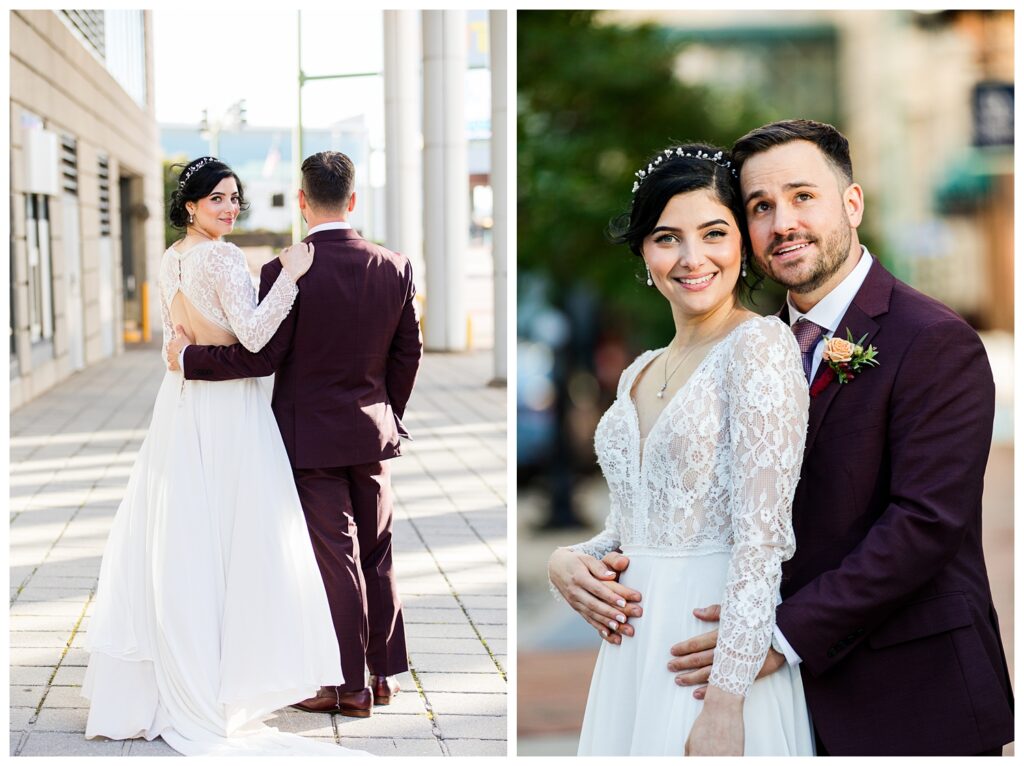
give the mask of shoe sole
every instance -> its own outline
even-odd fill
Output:
[[[312,710],[295,705],[289,706],[303,712],[318,714],[339,714],[347,717],[364,718],[371,717],[372,710],[360,710],[336,708],[323,710]]]
[[[372,710],[338,709],[331,712],[334,712],[346,717],[361,718],[367,718],[371,716]]]

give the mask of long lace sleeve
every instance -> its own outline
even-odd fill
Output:
[[[583,554],[587,554],[599,559],[608,553],[619,548],[621,540],[620,526],[621,520],[621,514],[617,507],[617,501],[613,494],[611,501],[611,508],[602,531],[588,540],[567,546],[572,551]],[[557,601],[563,599],[554,584],[549,581],[548,588]]]
[[[621,523],[621,514],[618,508],[617,500],[613,495],[611,499],[611,508],[602,531],[588,540],[568,546],[572,550],[579,553],[588,554],[598,559],[620,547],[621,539],[620,527]]]
[[[745,696],[761,667],[770,645],[782,565],[795,551],[791,512],[801,465],[806,435],[809,399],[798,347],[791,332],[781,321],[772,318],[748,323],[748,329],[735,345],[724,383],[728,398],[730,449],[732,458],[730,512],[733,534],[733,544],[722,607],[718,638],[709,683],[725,691]]]
[[[254,353],[260,351],[273,335],[289,312],[298,294],[298,288],[284,268],[263,301],[259,302],[249,273],[244,254],[236,245],[221,242],[209,255],[209,273],[222,309],[227,317],[232,331],[246,349]]]

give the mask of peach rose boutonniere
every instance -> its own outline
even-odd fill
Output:
[[[878,353],[877,349],[871,345],[864,348],[863,343],[867,336],[866,334],[858,341],[854,341],[851,332],[847,327],[847,339],[826,336],[823,352],[823,359],[829,366],[840,384],[849,383],[863,368],[880,365],[876,358]]]

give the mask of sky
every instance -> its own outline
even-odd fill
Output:
[[[245,98],[250,125],[292,125],[296,111],[298,59],[298,12],[204,12],[198,25],[194,11],[155,10],[153,14],[155,99],[157,122],[198,123],[205,107],[212,120],[222,115],[237,100]],[[383,66],[380,11],[333,13],[322,11],[302,12],[302,66],[307,75],[380,72]],[[383,99],[380,78],[361,78],[309,84],[304,88],[303,118],[306,125],[320,128],[363,111],[368,98]]]
[[[297,111],[298,34],[298,11],[203,11],[199,25],[194,10],[157,10],[153,11],[155,103],[157,123],[199,123],[206,108],[211,120],[221,118],[232,104],[244,98],[250,126],[292,126]],[[302,68],[306,76],[381,72],[383,68],[383,12],[304,10],[301,15],[302,37]],[[383,80],[380,76],[309,82],[303,87],[303,123],[309,127],[322,127],[364,113],[373,143],[383,142]],[[466,118],[470,123],[489,120],[489,83],[487,71],[477,70],[467,76]]]

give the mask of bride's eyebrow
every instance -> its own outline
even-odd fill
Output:
[[[729,223],[723,219],[714,219],[714,220],[704,223],[698,226],[698,229],[702,229],[718,225],[723,225],[728,227]]]

